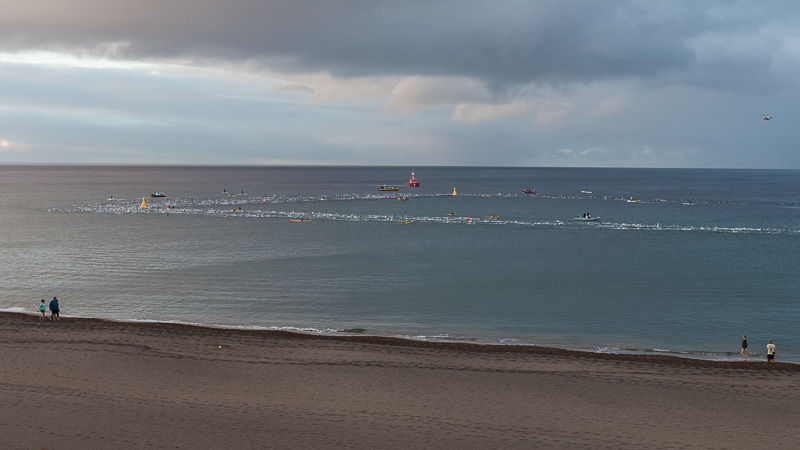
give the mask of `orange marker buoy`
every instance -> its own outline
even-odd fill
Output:
[[[145,202],[145,197],[143,197],[142,202],[142,203],[139,208],[142,209],[147,209],[146,200]]]

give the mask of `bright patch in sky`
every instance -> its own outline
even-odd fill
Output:
[[[46,51],[22,51],[20,52],[0,52],[0,63],[30,64],[48,66],[102,69],[145,69],[154,67],[154,65],[146,62],[138,61],[118,60],[86,55],[50,52]]]

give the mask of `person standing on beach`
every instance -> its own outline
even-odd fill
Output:
[[[42,321],[46,320],[46,315],[45,317],[46,311],[46,300],[42,299],[38,309],[39,309],[41,316],[39,320]]]
[[[770,367],[770,364],[773,368],[774,366],[774,362],[775,352],[776,346],[774,345],[772,340],[769,340],[769,342],[767,345],[767,354],[766,367]]]
[[[51,311],[51,315],[50,320],[60,320],[59,310],[59,306],[57,297],[53,297],[53,300],[50,301],[49,307]]]
[[[743,335],[741,342],[741,344],[742,348],[740,354],[744,357],[744,361],[748,361],[748,355],[747,350],[748,348],[747,339],[746,335]]]

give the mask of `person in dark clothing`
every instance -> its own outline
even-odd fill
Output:
[[[49,307],[51,314],[50,320],[60,320],[60,316],[59,314],[60,312],[59,305],[57,297],[53,297],[53,298],[50,302]]]
[[[748,361],[748,346],[747,339],[746,335],[743,335],[741,342],[741,348],[742,346],[741,352],[740,352],[744,359],[744,361]]]

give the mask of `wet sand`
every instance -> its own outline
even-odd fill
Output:
[[[739,362],[705,361],[662,356],[596,354],[546,348],[422,342],[362,336],[321,336],[287,332],[234,330],[166,324],[148,324],[72,318],[42,323],[33,315],[0,313],[0,411],[0,447],[41,449],[134,448],[159,449],[615,449],[749,449],[794,448],[800,440],[796,424],[800,411],[800,365],[778,363],[775,369],[766,370],[763,361]]]

